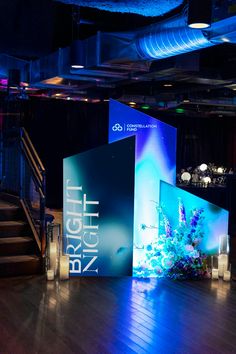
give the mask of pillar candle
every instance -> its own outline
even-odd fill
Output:
[[[56,274],[57,268],[57,242],[50,242],[49,247],[50,266],[50,269],[54,270],[54,274]]]
[[[60,273],[60,280],[65,280],[69,279],[69,257],[68,255],[64,255],[60,257],[60,263],[59,267]]]
[[[219,276],[223,277],[222,276],[224,275],[224,271],[227,271],[228,267],[228,255],[226,254],[220,254],[218,257],[218,262]]]
[[[218,279],[219,277],[219,273],[218,269],[212,269],[212,279]]]
[[[223,278],[224,281],[230,281],[231,276],[231,272],[229,271],[224,271]]]
[[[54,280],[54,270],[53,269],[49,269],[48,271],[47,269],[47,280]]]

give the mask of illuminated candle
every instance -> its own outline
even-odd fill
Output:
[[[212,269],[212,279],[218,279],[219,277],[219,273],[218,269]]]
[[[47,270],[47,280],[54,280],[54,270],[50,269],[51,270]]]
[[[54,274],[56,274],[57,268],[57,257],[58,251],[57,242],[50,242],[49,247],[50,266],[50,269],[54,270]]]
[[[231,272],[226,270],[225,272],[224,270],[223,279],[225,281],[230,281],[231,276]]]
[[[211,267],[212,271],[211,275],[212,279],[219,279],[218,261],[218,257],[217,255],[213,255],[212,257],[211,255]]]
[[[60,280],[65,280],[69,279],[69,257],[68,255],[64,255],[60,257],[59,271],[60,273]]]
[[[220,254],[218,257],[218,262],[219,276],[222,277],[223,277],[225,271],[227,271],[228,267],[228,255],[226,254]]]

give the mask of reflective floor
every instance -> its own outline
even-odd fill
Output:
[[[170,353],[206,353],[213,354],[236,353],[236,282],[210,281],[212,280],[178,282],[154,279],[148,280],[140,280],[132,278],[73,278],[68,281],[57,281],[47,282],[43,276],[18,278],[0,279],[0,354],[37,353]]]

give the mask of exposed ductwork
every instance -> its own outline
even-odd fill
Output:
[[[36,89],[42,92],[51,90],[50,97],[55,93],[55,97],[75,98],[79,97],[109,97],[116,90],[117,86],[124,87],[133,83],[144,82],[157,82],[163,80],[175,80],[191,84],[195,78],[194,73],[199,71],[198,53],[191,54],[193,51],[219,44],[226,41],[235,42],[236,36],[236,16],[222,19],[212,24],[211,30],[205,31],[188,28],[186,16],[180,15],[136,31],[127,33],[113,33],[99,32],[87,39],[74,41],[71,47],[62,48],[47,56],[31,62],[31,63],[12,58],[12,62],[0,60],[0,78],[7,78],[8,70],[20,65],[21,80],[29,82],[31,88]],[[199,81],[195,84],[209,87],[231,85],[231,81],[215,83],[202,82]],[[170,58],[166,60],[154,63],[158,59]],[[72,63],[77,64],[78,68],[72,67]],[[124,93],[120,91],[118,98]],[[187,53],[185,56],[176,56]]]
[[[33,84],[48,85],[50,79],[54,77],[59,77],[70,80],[87,82],[100,87],[117,84],[149,72],[151,61],[175,56],[223,43],[229,32],[231,36],[236,33],[236,17],[233,17],[219,21],[212,25],[211,31],[205,31],[188,28],[186,17],[179,16],[148,27],[133,33],[103,33],[99,32],[94,36],[82,41],[75,41],[71,48],[65,48],[60,50],[56,53],[33,63],[31,76]],[[73,64],[78,64],[79,68],[71,67],[73,54]]]
[[[180,19],[179,21],[173,21],[173,27],[166,27],[165,23],[163,26],[158,24],[147,29],[136,39],[136,47],[139,54],[141,58],[146,59],[161,59],[181,54],[187,53],[191,51],[198,50],[215,45],[208,38],[207,34],[200,30],[192,29],[186,26],[181,24],[184,22]]]
[[[155,25],[152,25],[146,28],[138,34],[135,43],[136,47],[141,59],[146,60],[153,60],[162,59],[202,49],[226,42],[235,43],[236,41],[236,16],[234,16],[220,20],[212,24],[211,28],[206,30],[201,30],[189,28],[187,25],[187,19],[184,15],[179,17],[176,17]]]

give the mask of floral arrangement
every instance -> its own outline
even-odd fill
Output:
[[[157,207],[160,220],[159,225],[160,223],[159,233],[151,243],[143,247],[145,254],[143,259],[134,270],[134,275],[139,276],[148,277],[152,276],[159,277],[168,277],[174,279],[197,279],[205,277],[208,275],[207,271],[206,256],[200,250],[199,245],[204,235],[203,233],[204,209],[195,209],[191,211],[189,220],[187,220],[184,204],[181,199],[179,199],[178,208],[178,216],[179,222],[177,227],[173,229],[163,207]],[[142,224],[141,228],[145,233],[145,229],[155,227]]]

